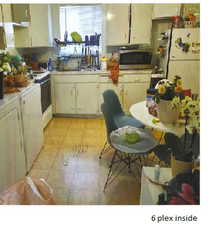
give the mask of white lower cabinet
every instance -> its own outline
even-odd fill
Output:
[[[72,114],[76,112],[75,109],[75,100],[76,92],[75,85],[73,84],[65,83],[67,84],[61,83],[55,83],[54,88],[54,94],[55,112],[58,114]]]
[[[26,93],[24,93],[21,97],[22,117],[23,127],[24,145],[26,156],[27,172],[30,169],[35,159],[40,151],[43,144],[43,132],[42,119],[40,89],[40,85],[35,85],[37,86],[33,88]]]
[[[98,91],[98,84],[94,83],[76,83],[78,84],[72,83],[73,84],[67,83],[55,83],[54,87],[55,105],[55,113],[58,114],[97,114],[98,112],[98,97],[97,99]]]
[[[103,102],[103,92],[109,89],[114,90],[118,97],[124,111],[128,112],[131,105],[137,102],[145,100],[146,90],[149,86],[150,82],[151,73],[147,74],[134,74],[121,76],[117,85],[113,84],[111,80],[105,77],[98,78],[98,77],[93,75],[86,77],[87,75],[74,76],[68,75],[55,75],[52,78],[52,91],[53,113],[56,114],[67,114],[94,115],[98,115],[102,114],[101,109],[101,105]]]
[[[25,155],[23,145],[22,133],[20,115],[19,99],[15,99],[17,100],[12,102],[9,105],[5,106],[3,110],[0,111],[0,192],[4,190],[21,178],[26,175]]]
[[[129,83],[124,85],[124,98],[123,96],[124,101],[123,106],[124,104],[124,111],[129,112],[130,106],[138,102],[144,101],[146,96],[146,91],[149,87],[149,83]]]
[[[99,113],[98,108],[98,103],[99,105],[98,98],[98,94],[99,88],[98,84],[94,83],[80,83],[76,84],[76,110],[77,114],[97,114]]]

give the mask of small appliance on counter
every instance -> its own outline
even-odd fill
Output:
[[[121,48],[120,51],[120,64],[119,68],[122,70],[131,70],[148,69],[152,69],[152,63],[151,65],[152,57],[152,50],[150,49],[141,49],[135,48],[128,47],[124,48]]]

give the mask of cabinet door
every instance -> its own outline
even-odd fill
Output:
[[[24,150],[22,144],[22,139],[21,126],[19,118],[20,118],[19,112],[17,108],[13,108],[13,109],[5,114],[0,114],[0,192],[4,190],[15,183],[18,179],[20,179],[24,177],[26,173],[25,162],[25,157]]]
[[[29,4],[11,4],[12,8],[12,14],[13,22],[19,23],[24,22],[28,22],[30,21],[30,17]]]
[[[11,4],[2,4],[2,10],[4,22],[12,22],[12,15]]]
[[[145,82],[147,83],[134,83],[124,84],[124,108],[126,112],[129,112],[130,107],[134,104],[145,100],[146,96],[146,90],[147,90],[149,86],[149,82]]]
[[[128,43],[129,35],[129,4],[108,4],[106,7],[106,32],[107,38],[106,36],[107,41],[107,45],[121,45],[126,44]]]
[[[22,97],[21,102],[22,100],[22,115],[23,123],[24,143],[27,161],[27,171],[30,169],[34,161],[41,149],[43,142],[43,134],[42,119],[41,104],[40,91],[40,87],[38,86],[28,93],[23,96]]]
[[[166,17],[179,16],[180,16],[181,4],[154,4],[153,9],[152,19],[157,19]]]
[[[123,84],[113,85],[115,84],[109,83],[101,83],[99,86],[99,113],[103,113],[101,111],[101,105],[103,102],[103,92],[109,89],[114,90],[117,95],[122,106],[124,109],[123,98],[123,92],[124,92],[123,88]]]
[[[56,83],[54,85],[55,107],[55,113],[60,114],[73,114],[76,112],[75,97],[76,89],[74,84]]]
[[[30,6],[31,24],[31,36],[32,46],[30,47],[37,47],[50,46],[51,44],[49,38],[49,24],[48,5],[46,4],[31,4]]]
[[[85,83],[81,84],[81,83],[76,85],[76,105],[77,113],[80,114],[98,114],[99,110],[98,105],[98,84],[93,84]]]
[[[152,4],[132,4],[132,12],[131,31],[131,38],[130,43],[133,44],[151,44],[151,37],[152,21],[151,17],[152,13]]]

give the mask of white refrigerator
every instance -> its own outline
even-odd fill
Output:
[[[191,89],[193,94],[199,94],[200,90],[200,34],[200,28],[179,28],[177,29],[173,29],[172,34],[170,50],[169,61],[168,79],[172,80],[176,74],[177,75],[181,76],[183,84],[184,89]]]

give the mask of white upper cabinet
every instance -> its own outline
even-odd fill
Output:
[[[106,7],[106,39],[107,45],[121,45],[128,44],[129,36],[129,9],[130,5],[128,4],[107,4]]]
[[[157,19],[170,17],[175,16],[180,16],[181,6],[181,4],[154,4],[153,8],[152,19]]]
[[[34,47],[51,46],[50,28],[49,25],[49,11],[50,9],[48,4],[31,4],[30,6],[31,24],[31,28],[32,46]]]
[[[1,4],[2,6],[2,10],[3,16],[2,20],[5,22],[12,22],[12,15],[11,8],[11,4]]]
[[[23,12],[27,12],[25,16],[24,16],[21,18],[25,20],[29,19],[26,16],[29,15],[30,17],[29,23],[29,27],[20,27],[16,26],[14,27],[15,35],[15,46],[18,47],[47,47],[52,46],[52,42],[50,18],[50,6],[47,4],[30,4],[29,7],[29,13],[23,6]],[[21,23],[26,21],[19,21],[20,16],[16,16],[17,20]]]
[[[130,44],[151,44],[151,37],[152,21],[151,17],[152,13],[152,4],[132,4],[131,11],[131,27]]]
[[[28,4],[12,4],[11,6],[12,10],[12,14],[13,22],[18,23],[25,22],[29,22],[30,20],[30,5]]]
[[[108,46],[124,45],[133,44],[150,44],[151,42],[152,15],[152,4],[111,4],[106,6],[106,37],[107,41],[106,42]]]
[[[13,48],[14,46],[14,31],[12,21],[11,4],[1,4],[0,17],[0,24],[1,28],[0,33],[0,49]]]

